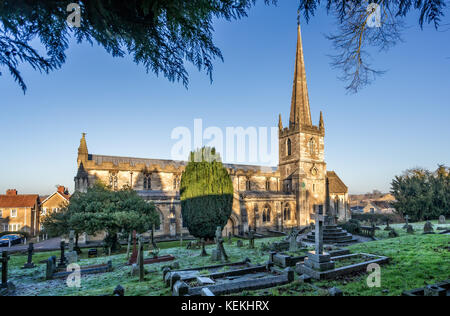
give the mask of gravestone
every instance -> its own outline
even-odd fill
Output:
[[[228,234],[228,244],[230,244],[231,246],[232,242],[232,235],[230,231]]]
[[[130,257],[131,243],[132,239],[132,235],[130,232],[128,236],[127,247],[127,257],[126,255],[127,261],[128,261]]]
[[[237,247],[241,248],[242,246],[243,248],[243,243],[241,239],[238,239],[236,242]]]
[[[53,257],[49,257],[46,262],[46,280],[51,280],[56,269],[56,256],[51,256]]]
[[[289,237],[289,251],[292,252],[296,252],[298,250],[297,239],[297,233],[293,230],[292,230]]]
[[[249,238],[249,249],[254,249],[254,232],[253,230],[249,230],[249,234],[248,232]]]
[[[442,224],[446,224],[446,219],[444,215],[440,215],[442,216],[439,216],[439,222],[437,223]]]
[[[222,237],[222,228],[221,226],[217,226],[216,232],[216,236],[215,238],[217,247],[215,251],[213,251],[212,256],[212,260],[215,261],[226,261],[228,260],[228,256],[226,253],[223,245],[224,241]]]
[[[431,222],[429,221],[427,221],[424,226],[424,234],[433,234],[434,232],[433,226]]]
[[[389,232],[389,235],[387,235],[391,238],[395,238],[400,236],[399,235],[396,230],[392,228]]]
[[[136,231],[134,230],[132,234],[133,242],[133,247],[132,254],[130,258],[128,263],[131,264],[135,263],[137,262],[138,252],[136,242]]]
[[[23,267],[24,269],[35,268],[35,264],[32,262],[32,258],[34,251],[34,245],[33,243],[29,243],[28,252],[27,263],[25,263]]]
[[[124,296],[125,292],[124,288],[120,285],[119,285],[114,289],[113,296]]]
[[[137,264],[133,264],[131,265],[130,274],[132,277],[140,275],[139,274],[139,268]]]
[[[412,234],[414,234],[414,229],[412,225],[408,225],[406,229],[407,233]]]
[[[405,226],[404,224],[403,229],[407,229],[409,225],[409,217],[407,214],[405,217]]]
[[[69,241],[68,252],[65,257],[68,264],[76,263],[78,260],[78,254],[75,250],[74,252],[75,238],[75,231],[73,230],[72,229],[69,233]]]
[[[67,265],[67,263],[65,255],[65,242],[63,241],[61,241],[60,246],[60,257],[59,262],[57,268],[60,269],[65,269]]]
[[[138,258],[139,268],[139,281],[141,282],[145,280],[145,276],[144,257],[144,247],[141,238],[139,240],[139,254]]]

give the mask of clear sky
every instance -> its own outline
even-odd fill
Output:
[[[26,95],[4,70],[0,80],[0,192],[13,187],[21,193],[49,194],[58,183],[73,189],[73,178],[76,173],[76,157],[81,133],[86,131],[89,153],[98,154],[171,159],[171,147],[176,141],[170,138],[172,130],[180,125],[193,129],[194,119],[202,118],[204,127],[215,126],[222,128],[240,126],[270,127],[278,125],[278,113],[282,114],[284,125],[288,122],[293,75],[296,40],[296,1],[280,1],[278,8],[259,5],[251,10],[248,18],[233,22],[219,21],[215,23],[214,41],[221,49],[226,61],[215,63],[213,84],[206,75],[189,66],[190,84],[187,90],[179,83],[171,83],[135,65],[130,58],[113,58],[97,46],[73,44],[67,52],[67,61],[63,68],[48,75],[37,73],[27,67],[21,68],[28,87]],[[349,187],[350,193],[363,193],[377,189],[388,192],[393,176],[408,168],[419,166],[434,169],[438,163],[449,164],[450,112],[450,49],[449,32],[438,32],[428,25],[421,32],[415,15],[407,20],[409,27],[403,35],[404,41],[386,53],[373,55],[375,65],[388,72],[358,94],[346,94],[343,82],[338,80],[339,71],[330,67],[331,44],[323,35],[335,30],[334,19],[320,13],[307,24],[302,21],[302,35],[313,123],[318,124],[320,109],[324,112],[326,133],[325,154],[328,170],[335,170]]]

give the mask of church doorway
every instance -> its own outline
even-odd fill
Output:
[[[227,237],[230,232],[233,236],[234,235],[237,233],[235,232],[236,226],[233,219],[230,217],[226,225],[223,230],[222,235],[225,237]]]

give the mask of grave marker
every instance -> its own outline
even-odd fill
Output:
[[[24,269],[35,268],[35,264],[32,262],[32,258],[34,251],[34,244],[30,242],[29,244],[28,251],[27,263],[25,263],[23,267]]]
[[[442,224],[446,224],[446,219],[444,215],[440,215],[439,218],[439,222],[437,223]]]

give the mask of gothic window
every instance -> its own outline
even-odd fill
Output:
[[[311,138],[309,142],[309,147],[310,155],[313,156],[315,155],[315,139],[313,138]]]
[[[270,179],[266,179],[266,191],[270,191]]]
[[[291,211],[290,207],[288,203],[286,203],[284,207],[283,213],[283,217],[285,221],[287,221],[291,220]]]
[[[174,190],[179,190],[180,186],[180,177],[179,175],[175,175],[174,178],[173,182],[173,186]]]
[[[263,223],[266,223],[271,221],[271,211],[269,206],[267,205],[266,205],[263,210],[263,217],[262,219]]]
[[[115,172],[111,172],[109,175],[109,186],[110,186],[112,190],[117,191],[118,189],[118,180],[117,173]]]
[[[290,156],[292,152],[292,146],[291,141],[288,137],[287,144],[287,155]]]
[[[246,178],[246,190],[249,191],[251,190],[251,183],[250,178]]]
[[[151,174],[145,174],[144,177],[144,184],[143,186],[144,190],[151,190]]]

